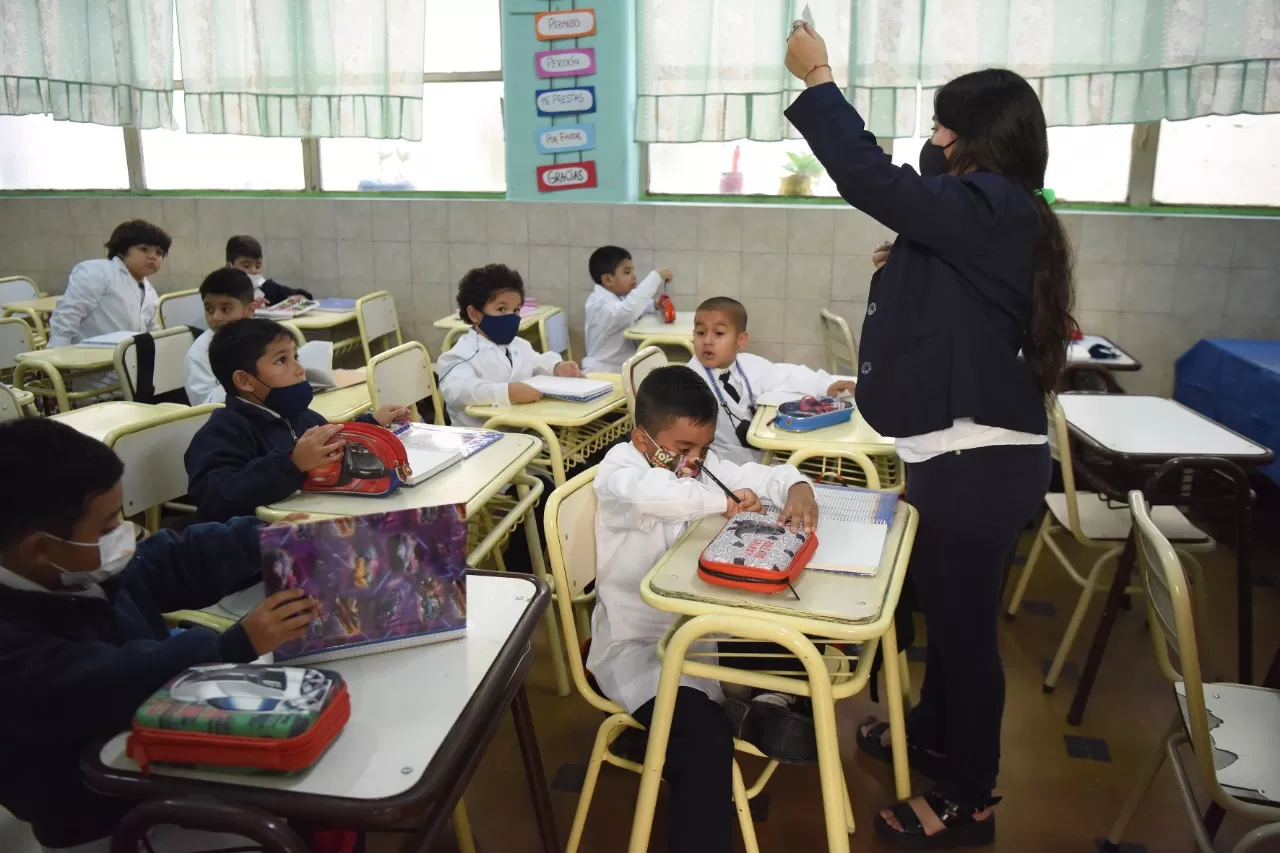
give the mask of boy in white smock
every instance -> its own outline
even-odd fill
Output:
[[[586,351],[582,368],[589,373],[620,373],[624,362],[637,352],[636,343],[623,337],[623,333],[643,316],[655,310],[655,299],[660,288],[672,279],[671,270],[664,268],[653,271],[638,282],[634,262],[626,249],[615,246],[604,246],[594,251],[588,260],[589,272],[595,285],[585,303],[584,335]]]
[[[223,327],[239,320],[252,317],[255,309],[255,288],[249,275],[237,268],[223,267],[206,276],[199,289],[208,328],[194,341],[185,358],[184,371],[184,385],[189,404],[193,406],[224,402],[226,397],[225,389],[213,373],[209,360],[209,347],[216,332]]]

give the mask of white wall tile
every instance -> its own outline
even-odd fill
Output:
[[[504,244],[528,244],[528,225],[526,215],[526,204],[514,202],[491,201],[486,203],[488,240]]]
[[[568,289],[571,276],[568,264],[568,248],[561,246],[532,246],[528,246],[528,272],[525,278],[526,284],[532,292],[537,293],[549,290]],[[585,278],[588,274],[583,270],[580,275]]]
[[[1173,311],[1175,286],[1176,267],[1145,264],[1132,264],[1124,268],[1124,281],[1120,309],[1129,312],[1168,314]]]
[[[92,235],[98,238],[101,242],[105,242],[106,235],[102,231],[100,203],[97,197],[69,198],[69,233],[76,235]],[[192,212],[191,217],[194,224],[194,200],[185,200],[190,202]],[[168,223],[165,230],[169,230]]]
[[[164,198],[162,202],[162,221],[161,226],[176,241],[188,238],[198,238],[201,234],[196,209],[196,200],[192,198]],[[78,230],[81,225],[87,226],[88,222],[74,223],[77,230],[73,233],[96,233],[88,230]],[[73,211],[80,206],[77,201],[73,206]]]
[[[742,260],[742,294],[746,297],[777,298],[784,296],[787,288],[787,255],[780,253],[746,254]]]
[[[1083,310],[1098,310],[1113,311],[1119,309],[1124,289],[1126,271],[1123,264],[1106,262],[1081,262],[1076,265],[1076,307]]]
[[[1130,221],[1127,259],[1129,263],[1170,265],[1178,263],[1183,221],[1180,217],[1135,217]]]
[[[529,247],[524,244],[490,243],[487,247],[487,262],[503,264],[519,272],[528,287],[529,257]]]
[[[1073,314],[1082,332],[1089,334],[1095,334],[1110,338],[1114,340],[1119,333],[1120,323],[1120,316],[1118,312],[1108,311],[1076,310]],[[1118,340],[1113,342],[1123,346]]]
[[[339,241],[359,241],[368,243],[372,241],[372,217],[371,200],[342,198],[333,200],[335,235]]]
[[[595,285],[588,274],[589,259],[595,248],[573,246],[568,248],[568,265],[569,275],[565,286],[572,295],[573,302],[584,301]]]
[[[780,298],[763,298],[744,296],[742,301],[748,313],[748,329],[750,336],[749,350],[755,352],[757,343],[782,343],[785,339],[785,317],[787,300]]]
[[[387,285],[408,285],[412,279],[412,243],[405,242],[376,242],[372,249],[373,271],[373,281],[381,290]]]
[[[449,227],[449,239],[451,243],[485,243],[488,239],[488,217],[484,201],[450,201],[448,205]]]
[[[1122,263],[1127,260],[1130,217],[1125,216],[1104,214],[1081,215],[1081,235],[1077,251],[1077,256],[1081,262],[1097,262]]]
[[[655,260],[655,250],[649,249],[629,250],[631,252],[634,264],[638,275],[642,277],[650,272],[661,267]],[[589,271],[582,273],[590,281]]]
[[[1232,269],[1230,273],[1225,310],[1225,315],[1229,317],[1250,317],[1267,320],[1280,316],[1280,271],[1260,269]]]
[[[485,265],[489,262],[487,256],[487,244],[451,242],[449,246],[449,267],[450,271],[449,280],[456,285],[469,270]]]
[[[333,206],[336,202],[326,199],[300,199],[299,204],[299,230],[301,237],[305,240],[335,240],[336,228]]]
[[[415,282],[413,289],[416,320],[420,334],[431,335],[427,330],[435,322],[447,316],[453,315],[457,311],[456,296],[456,288],[451,288],[443,284],[424,285]],[[439,348],[431,350],[433,356],[439,356]],[[434,345],[438,346],[443,337],[442,332]]]
[[[316,239],[303,239],[302,247],[303,275],[307,281],[319,281],[335,279],[339,278],[337,255],[337,241]]]
[[[1225,307],[1228,278],[1228,271],[1221,268],[1186,266],[1180,266],[1177,270],[1175,286],[1174,313],[1181,316],[1222,317]]]
[[[654,231],[654,245],[658,258],[663,256],[663,250],[690,250],[698,248],[699,209],[693,206],[661,205],[655,208]]]
[[[569,223],[569,245],[587,248],[593,251],[601,246],[609,244],[611,233],[611,219],[600,205],[571,204],[564,206],[568,209]]]
[[[699,257],[696,251],[655,250],[655,259],[673,271],[673,278],[666,289],[673,297],[679,295],[687,298],[679,300],[678,310],[691,310],[696,306],[695,297],[698,292]]]
[[[698,227],[699,249],[703,251],[726,251],[739,252],[742,247],[742,208],[726,206],[710,206],[701,209]]]
[[[141,219],[164,228],[163,222],[164,216],[162,198],[139,197],[132,200],[130,207],[131,217],[135,219]],[[59,201],[66,201],[64,198]]]
[[[373,242],[367,240],[337,240],[337,260],[338,274],[346,286],[347,282],[367,284],[374,280],[373,257]]]
[[[408,242],[411,238],[408,203],[404,200],[392,199],[379,199],[370,201],[371,223],[371,234],[374,242]]]
[[[290,239],[269,239],[264,245],[264,274],[283,283],[299,280],[303,276],[302,241],[296,238]]]
[[[247,235],[262,240],[265,230],[265,207],[261,198],[234,198],[217,200],[222,208],[221,212],[226,228],[225,233],[202,233],[201,239],[217,238],[222,242],[225,250],[225,243],[228,238],[235,235]]]
[[[832,212],[835,224],[834,241],[834,249],[837,254],[846,255],[870,256],[875,248],[891,238],[893,232],[861,211],[850,208],[838,208]]]
[[[1233,249],[1231,266],[1235,268],[1262,268],[1273,269],[1280,268],[1280,219],[1260,219],[1238,220],[1234,235]]]
[[[822,209],[806,209],[794,208],[788,211],[788,254],[822,254],[829,255],[833,253],[835,218],[834,211]]]
[[[866,301],[869,295],[870,281],[875,271],[870,255],[835,255],[832,264],[832,275],[831,298],[835,301]]]
[[[416,287],[425,287],[431,285],[456,286],[456,280],[452,279],[449,260],[449,247],[447,243],[427,242],[412,242],[411,247],[411,279]]]
[[[266,198],[264,202],[264,231],[261,239],[299,239],[303,236],[300,221],[305,199],[278,198]],[[168,211],[166,198],[166,216]]]
[[[545,203],[528,203],[526,211],[528,234],[528,242],[532,245],[556,245],[565,246],[570,245],[570,227],[569,212],[565,204]]]
[[[727,252],[698,252],[698,274],[697,293],[700,299],[722,296],[737,298],[742,295],[741,253],[736,251]]]
[[[651,205],[615,205],[610,212],[611,220],[610,243],[627,249],[634,254],[638,250],[654,248],[653,236],[655,213],[655,207]]]
[[[783,209],[769,208],[746,208],[743,212],[743,251],[753,253],[786,253],[788,245],[788,211]]]
[[[1248,339],[1267,340],[1276,339],[1276,328],[1275,319],[1257,316],[1228,316],[1223,319],[1221,328],[1224,337]]]
[[[409,200],[409,214],[410,236],[413,241],[438,242],[447,242],[449,235],[449,219],[448,202],[441,200],[415,200]]]
[[[1220,218],[1193,218],[1189,217],[1184,219],[1178,255],[1179,263],[1200,266],[1230,266],[1235,232],[1239,220]]]
[[[803,346],[821,343],[820,311],[829,303],[825,300],[802,300],[788,296],[786,300],[784,340],[790,345]],[[789,356],[788,361],[793,360]]]
[[[132,211],[133,205],[133,199],[128,197],[105,197],[98,200],[102,221],[100,228],[104,244],[115,227],[125,221],[135,218]],[[30,227],[29,223],[34,220],[24,216],[19,221],[20,226]],[[14,233],[29,233],[20,229]],[[202,206],[198,201],[198,209]],[[204,227],[202,222],[202,233]]]
[[[786,291],[788,298],[825,302],[829,300],[832,292],[832,260],[830,255],[817,255],[789,253],[787,259]]]

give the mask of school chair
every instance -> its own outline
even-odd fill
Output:
[[[659,346],[648,346],[641,349],[634,355],[625,361],[622,367],[622,382],[627,401],[627,411],[634,421],[636,392],[642,382],[654,369],[668,365],[668,359],[664,351]]]
[[[824,308],[820,311],[823,342],[826,354],[826,370],[830,374],[854,377],[858,376],[858,363],[857,346],[848,322],[842,317]]]
[[[1066,419],[1056,396],[1048,404],[1050,450],[1060,463],[1064,492],[1045,495],[1047,509],[1006,611],[1006,619],[1015,618],[1030,579],[1045,548],[1050,551],[1069,576],[1082,590],[1043,685],[1044,692],[1053,691],[1087,610],[1096,593],[1105,593],[1109,586],[1103,572],[1105,564],[1117,562],[1130,532],[1130,513],[1122,506],[1115,506],[1096,493],[1076,490]],[[1174,506],[1155,507],[1152,517],[1164,536],[1175,542],[1186,559],[1195,562],[1189,551],[1206,552],[1216,547],[1214,540],[1194,525]],[[1069,536],[1086,549],[1098,555],[1085,575],[1074,565],[1057,540]],[[1131,595],[1141,594],[1141,586],[1130,586],[1126,592]]]
[[[380,352],[383,347],[392,348],[403,343],[393,297],[386,291],[378,291],[359,298],[356,303],[356,312],[361,344],[363,348],[366,363],[371,360],[376,350]]]
[[[607,715],[597,731],[565,852],[574,853],[578,850],[602,763],[606,763],[640,774],[642,765],[616,755],[609,747],[627,729],[645,730],[643,726],[597,690],[585,669],[581,638],[588,634],[585,610],[595,600],[594,585],[597,570],[595,536],[596,495],[593,486],[597,468],[593,467],[574,477],[549,495],[544,514],[546,537],[554,583],[555,600],[574,687],[589,704]],[[759,852],[748,801],[760,793],[775,771],[778,763],[770,760],[754,785],[749,789],[745,787],[740,769],[735,760],[732,793],[746,850],[750,853]],[[735,741],[735,750],[759,757],[764,757],[756,748],[744,742]]]
[[[36,349],[31,328],[23,318],[11,316],[0,319],[0,377],[11,378],[18,354],[32,351]]]
[[[305,345],[306,341],[304,334],[295,324],[290,321],[279,321],[279,324],[287,330],[294,340],[297,347],[300,348]]]
[[[1197,566],[1184,566],[1179,557],[1185,555],[1164,535],[1141,491],[1134,490],[1128,497],[1137,543],[1139,573],[1146,595],[1149,631],[1158,667],[1173,686],[1178,709],[1165,737],[1149,759],[1107,838],[1105,849],[1117,850],[1127,826],[1166,760],[1170,763],[1190,821],[1197,848],[1203,853],[1214,853],[1214,844],[1202,820],[1191,777],[1179,749],[1189,743],[1196,780],[1213,802],[1231,814],[1266,824],[1249,832],[1232,848],[1233,853],[1244,853],[1271,839],[1280,838],[1280,792],[1275,786],[1280,759],[1280,690],[1229,683],[1203,683],[1198,639],[1203,636],[1205,600]],[[1169,651],[1174,651],[1180,671],[1176,669]]]
[[[8,276],[0,278],[0,305],[8,303],[30,301],[39,298],[40,293],[35,282],[26,276]]]
[[[566,361],[573,361],[572,349],[566,315],[563,310],[556,309],[553,313],[544,316],[539,319],[539,338],[543,343],[545,352],[555,352],[561,354]]]
[[[178,499],[187,493],[188,483],[183,457],[195,434],[222,404],[209,404],[193,407],[156,407],[156,416],[117,428],[108,433],[104,442],[116,452],[124,464],[122,483],[124,516],[129,517],[142,513],[146,515],[146,528],[153,533],[159,528],[161,506]]]
[[[114,357],[114,365],[125,401],[152,402],[156,398],[185,388],[185,356],[194,342],[193,332],[185,326],[150,333],[154,347],[154,355],[150,378],[143,375],[146,359],[141,355],[137,337],[126,339],[117,345]]]
[[[166,294],[160,297],[158,303],[158,314],[161,327],[167,329],[179,326],[189,326],[201,329],[207,329],[202,300],[198,289],[190,289]]]
[[[0,383],[0,423],[21,419],[25,415],[12,388],[6,384]]]
[[[437,387],[429,352],[421,342],[410,341],[374,356],[369,362],[366,373],[372,409],[376,411],[383,404],[409,405],[413,420],[424,421],[418,409],[417,402],[430,398],[433,407],[431,423],[444,424],[442,399]]]

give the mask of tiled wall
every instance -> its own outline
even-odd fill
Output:
[[[136,216],[161,224],[175,239],[168,261],[153,282],[161,292],[197,287],[204,274],[222,264],[224,239],[235,232],[256,235],[264,242],[267,274],[287,284],[303,284],[318,294],[354,297],[379,288],[394,293],[405,332],[426,342],[435,355],[442,336],[430,324],[452,310],[455,284],[465,269],[487,262],[505,262],[521,271],[531,294],[568,310],[577,350],[581,353],[582,305],[591,286],[586,263],[592,249],[608,242],[630,248],[641,270],[662,264],[676,273],[671,289],[679,307],[690,308],[701,298],[721,294],[739,297],[748,307],[753,350],[772,358],[821,364],[818,310],[826,305],[849,319],[856,332],[865,309],[872,249],[890,235],[885,228],[851,209],[668,205],[536,204],[514,202],[375,199],[67,197],[59,198],[0,198],[0,274],[28,274],[50,293],[62,291],[70,268],[79,260],[102,256],[102,245],[114,224]],[[1077,249],[1077,316],[1085,330],[1110,336],[1146,363],[1144,370],[1121,378],[1133,392],[1169,393],[1174,359],[1198,339],[1209,336],[1280,338],[1280,219],[1261,219],[1092,214],[1064,215]]]

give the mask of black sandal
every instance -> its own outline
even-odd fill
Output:
[[[856,742],[860,751],[869,757],[886,764],[893,764],[892,747],[882,743],[882,737],[889,728],[888,721],[875,721],[870,718],[860,723],[856,731]],[[908,763],[911,768],[931,779],[936,779],[942,772],[946,760],[945,756],[938,756],[921,747],[908,743]],[[864,728],[870,723],[874,723],[865,733]]]
[[[974,815],[997,804],[1001,798],[990,798],[984,806],[974,809],[965,809],[949,801],[931,789],[921,796],[944,825],[944,829],[932,835],[927,835],[921,821],[907,800],[891,805],[890,810],[901,826],[901,830],[895,829],[878,813],[876,817],[876,829],[878,836],[894,849],[929,850],[987,846],[993,844],[995,839],[995,814],[981,820],[974,819]]]

